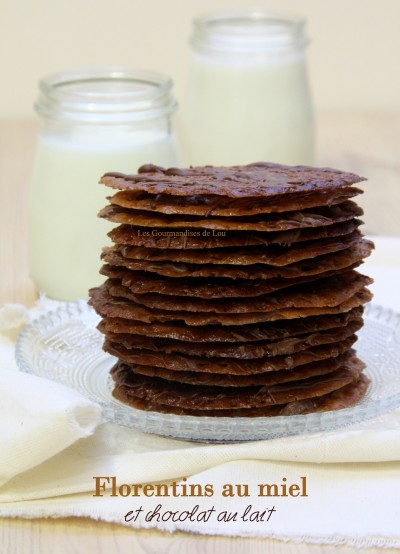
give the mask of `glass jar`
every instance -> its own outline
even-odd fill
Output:
[[[191,40],[191,53],[187,93],[183,103],[180,121],[182,140],[182,152],[185,164],[201,165],[205,164],[230,165],[264,161],[288,164],[310,164],[313,160],[313,126],[312,105],[308,83],[305,52],[308,41],[304,33],[305,21],[298,19],[256,11],[234,11],[217,13],[196,19]]]
[[[32,278],[38,291],[56,299],[73,300],[86,297],[89,289],[103,280],[99,274],[101,249],[108,241],[106,234],[110,229],[109,223],[97,217],[97,212],[106,205],[106,198],[111,192],[97,182],[106,171],[133,173],[144,163],[172,166],[179,164],[173,120],[177,104],[172,94],[172,82],[168,77],[154,73],[141,72],[115,68],[85,70],[49,76],[39,82],[40,94],[35,107],[40,120],[37,149],[30,192],[30,266]]]

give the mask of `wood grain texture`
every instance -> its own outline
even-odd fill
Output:
[[[344,546],[317,545],[286,543],[270,540],[211,537],[180,534],[171,535],[154,531],[134,531],[126,527],[85,519],[68,518],[53,520],[0,519],[0,552],[10,554],[77,554],[91,552],[98,554],[161,554],[165,552],[176,554],[222,554],[226,553],[233,554],[359,554],[360,549]],[[354,172],[369,178],[368,184],[364,185],[366,192],[361,202],[365,208],[366,231],[375,234],[400,235],[400,114],[331,114],[320,116],[318,130],[318,149],[316,165],[329,166]],[[2,121],[0,125],[0,305],[5,302],[20,302],[31,306],[35,299],[34,287],[29,278],[27,241],[28,233],[28,212],[27,189],[32,169],[36,128],[33,121]],[[383,551],[377,548],[361,550],[373,554]],[[389,552],[400,552],[396,549]]]
[[[346,546],[318,545],[259,539],[214,537],[176,533],[172,534],[145,530],[133,531],[120,525],[97,522],[89,519],[66,518],[54,520],[22,520],[0,519],[0,552],[10,554],[86,554],[91,552],[97,554],[358,554],[362,552],[368,554],[377,554],[383,550],[377,548],[363,549]],[[385,552],[400,553],[399,549],[392,549]]]

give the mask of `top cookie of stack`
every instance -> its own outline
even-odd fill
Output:
[[[103,285],[90,290],[91,303],[102,318],[99,328],[105,335],[104,349],[119,359],[112,371],[115,382],[114,396],[140,409],[183,414],[219,416],[261,416],[286,415],[341,408],[356,403],[365,393],[368,381],[362,372],[364,367],[352,348],[362,323],[362,306],[372,297],[366,287],[372,281],[355,270],[374,247],[359,231],[361,208],[350,199],[362,191],[353,185],[364,179],[352,174],[335,170],[256,163],[245,166],[166,169],[150,165],[142,166],[136,176],[110,172],[102,177],[101,183],[118,190],[99,216],[120,224],[108,234],[116,245],[104,249],[102,273],[108,278]]]

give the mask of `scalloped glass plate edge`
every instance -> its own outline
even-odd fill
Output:
[[[100,319],[84,300],[73,303],[66,303],[46,313],[30,324],[20,333],[16,345],[16,362],[22,371],[57,381],[72,387],[102,406],[104,420],[145,432],[186,440],[212,442],[252,441],[334,430],[378,417],[400,405],[400,368],[397,361],[400,357],[400,313],[372,304],[365,307],[365,325],[359,333],[359,339],[356,346],[359,355],[367,365],[365,372],[371,379],[371,384],[365,398],[355,406],[335,411],[302,415],[253,418],[223,418],[184,416],[142,411],[128,406],[113,398],[111,394],[113,386],[109,371],[115,359],[101,350],[102,336],[95,327]]]

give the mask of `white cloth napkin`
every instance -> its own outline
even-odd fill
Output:
[[[339,431],[240,444],[207,445],[149,435],[104,422],[90,435],[98,420],[93,405],[65,387],[51,384],[53,397],[59,395],[70,408],[69,416],[55,401],[53,418],[62,431],[61,435],[53,431],[48,415],[49,382],[10,370],[12,341],[4,338],[0,354],[0,371],[8,367],[8,375],[15,376],[15,385],[8,384],[11,379],[4,379],[6,391],[0,397],[7,405],[6,415],[13,430],[18,428],[12,391],[34,379],[38,400],[33,410],[29,394],[23,397],[22,413],[28,418],[37,436],[23,435],[30,438],[27,460],[18,437],[0,427],[0,439],[8,458],[1,453],[0,471],[5,482],[0,489],[0,516],[40,517],[84,516],[131,525],[221,535],[271,537],[287,540],[366,546],[400,547],[399,505],[400,489],[400,410],[374,420]],[[397,290],[400,274],[400,240],[379,239],[376,253],[365,265],[364,272],[379,278],[374,286],[375,303],[400,310],[400,300]],[[213,487],[211,496],[173,496],[173,488],[169,488],[170,496],[112,496],[110,488],[102,492],[103,496],[94,496],[96,475],[102,484],[114,476],[124,495],[133,484],[173,481],[179,493],[191,484]],[[306,496],[258,497],[258,484],[275,483],[282,489],[282,484],[306,484]],[[248,496],[222,496],[223,487],[228,484],[248,486]],[[46,309],[46,302],[41,302],[38,309]],[[22,312],[22,319],[31,316]]]
[[[6,482],[15,475],[24,472],[57,454],[81,438],[89,436],[94,431],[101,419],[101,410],[99,406],[85,398],[74,390],[55,382],[17,371],[14,356],[14,343],[11,337],[21,325],[29,321],[29,314],[23,307],[10,304],[0,309],[0,328],[3,332],[0,336],[0,436],[1,443],[0,458],[0,485]]]
[[[101,417],[100,407],[84,398],[76,392],[60,384],[30,375],[4,369],[0,373],[0,394],[1,410],[0,427],[1,447],[0,470],[0,485],[15,475],[34,467],[63,450],[81,438],[88,436],[93,432]]]

